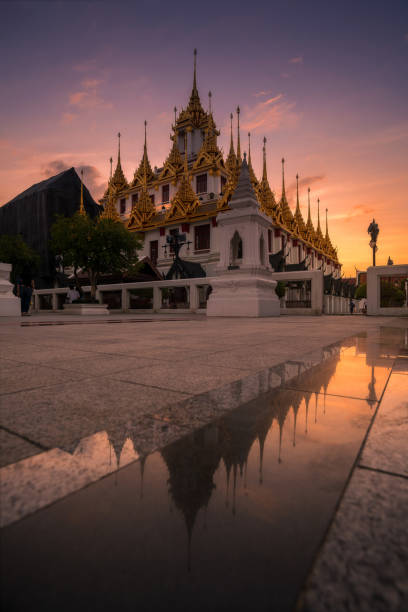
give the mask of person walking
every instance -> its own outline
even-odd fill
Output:
[[[350,299],[349,307],[350,309],[350,314],[353,314],[354,313],[355,303],[354,305],[354,301],[351,297]]]
[[[21,314],[24,316],[30,316],[29,312],[31,301],[33,290],[33,282],[32,280],[26,281],[22,284],[20,289],[21,305]]]

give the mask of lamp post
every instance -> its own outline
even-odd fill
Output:
[[[379,227],[378,225],[375,221],[375,219],[373,219],[368,228],[367,231],[370,234],[371,238],[369,245],[373,252],[373,265],[375,268],[376,264],[376,251],[378,250],[377,243],[376,245],[379,232]]]

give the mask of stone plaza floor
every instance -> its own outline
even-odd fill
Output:
[[[0,464],[3,588],[4,610],[71,610],[81,605],[90,610],[239,609],[306,610],[408,610],[408,533],[406,515],[408,504],[408,319],[363,316],[283,317],[276,319],[208,319],[202,315],[111,315],[99,318],[40,313],[24,319],[0,319]]]

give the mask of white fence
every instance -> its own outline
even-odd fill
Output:
[[[408,316],[408,264],[403,265],[393,265],[369,267],[367,270],[367,315],[373,315],[398,316]],[[405,300],[405,304],[401,306],[381,306],[381,282],[387,280],[389,278],[390,282],[399,280],[404,287]]]
[[[343,297],[332,295],[328,295],[324,294],[324,313],[329,315],[346,314],[350,314],[350,298]]]
[[[208,293],[213,277],[201,278],[114,284],[98,285],[97,296],[99,303],[108,303],[110,310],[119,312],[160,313],[167,313],[176,311],[182,313],[192,312],[205,313]],[[285,297],[281,299],[281,314],[302,315],[320,315],[323,311],[323,273],[319,271],[292,272],[273,273],[272,278],[277,281],[286,282],[287,288]],[[34,291],[34,311],[61,311],[66,298],[67,288],[51,288]],[[85,294],[90,293],[90,285],[82,288]],[[290,296],[295,294],[295,300],[291,301]]]

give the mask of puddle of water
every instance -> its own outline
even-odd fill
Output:
[[[370,341],[363,337],[323,351],[324,362],[313,354],[301,362],[287,362],[273,373],[285,386],[273,389],[137,462],[140,439],[124,427],[120,436],[102,432],[89,437],[69,452],[56,449],[13,465],[15,478],[33,493],[33,510],[55,500],[55,491],[39,505],[35,495],[44,495],[50,479],[60,484],[59,497],[106,474],[110,475],[2,530],[2,588],[5,610],[169,610],[291,610],[327,528],[350,472],[392,365],[390,349],[383,346],[397,341],[391,332]],[[116,459],[126,466],[112,474]],[[74,488],[64,489],[63,480],[74,483]],[[241,398],[246,387],[239,384]]]

